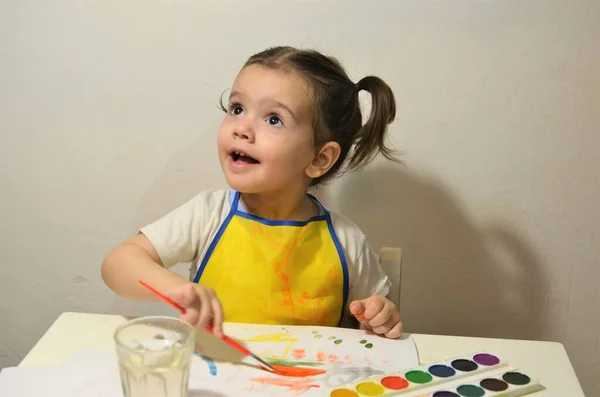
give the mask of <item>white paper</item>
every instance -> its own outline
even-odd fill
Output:
[[[261,369],[252,358],[242,357],[234,350],[209,334],[200,332],[197,341],[197,350],[209,357],[194,356],[190,379],[190,397],[289,396],[322,396],[327,389],[375,375],[379,375],[417,366],[419,362],[416,346],[408,334],[399,340],[391,340],[362,331],[328,327],[317,327],[275,326],[228,324],[224,332],[241,342],[254,353],[268,360],[278,360],[281,364],[304,368],[312,368],[324,372],[315,376],[291,377],[277,375]],[[114,351],[79,350],[58,367],[33,368],[8,368],[0,373],[0,396],[5,397],[51,397],[55,396],[68,397],[117,397],[122,396],[116,355]]]

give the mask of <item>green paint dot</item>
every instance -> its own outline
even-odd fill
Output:
[[[374,346],[373,345],[372,343],[367,343],[365,346],[365,348],[370,349]]]
[[[322,337],[322,335],[315,335],[316,340],[317,339],[321,339]]]
[[[473,385],[462,385],[457,388],[458,393],[462,396],[467,397],[481,397],[485,395],[485,391],[481,388],[477,386]]]
[[[341,339],[338,339],[334,341],[335,344],[339,344],[343,342],[342,341]]]
[[[334,336],[332,336],[327,339],[332,340],[336,339],[336,337]]]
[[[319,332],[317,331],[312,331],[313,334],[317,334]]]
[[[433,379],[431,375],[425,372],[417,370],[413,370],[415,371],[410,371],[405,374],[406,379],[413,383],[422,384],[428,383],[429,382]]]
[[[363,344],[364,344],[368,341],[365,340],[362,340],[358,343]]]

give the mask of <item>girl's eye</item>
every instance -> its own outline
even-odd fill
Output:
[[[238,115],[242,114],[243,110],[242,106],[240,105],[235,104],[230,106],[230,113],[234,115]]]
[[[282,127],[283,125],[280,117],[276,115],[273,115],[269,117],[268,120],[269,125],[276,127]]]

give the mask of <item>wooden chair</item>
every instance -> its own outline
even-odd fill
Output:
[[[383,269],[391,281],[391,288],[388,297],[396,306],[400,311],[401,285],[402,263],[402,252],[401,248],[395,247],[381,247],[379,255],[379,261]]]

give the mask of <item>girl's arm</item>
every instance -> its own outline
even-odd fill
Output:
[[[191,283],[189,281],[165,268],[162,263],[156,250],[147,237],[140,233],[123,242],[107,255],[101,266],[101,272],[104,282],[116,293],[129,299],[141,301],[156,301],[160,299],[137,282],[143,280],[160,291],[166,291],[175,287]]]

